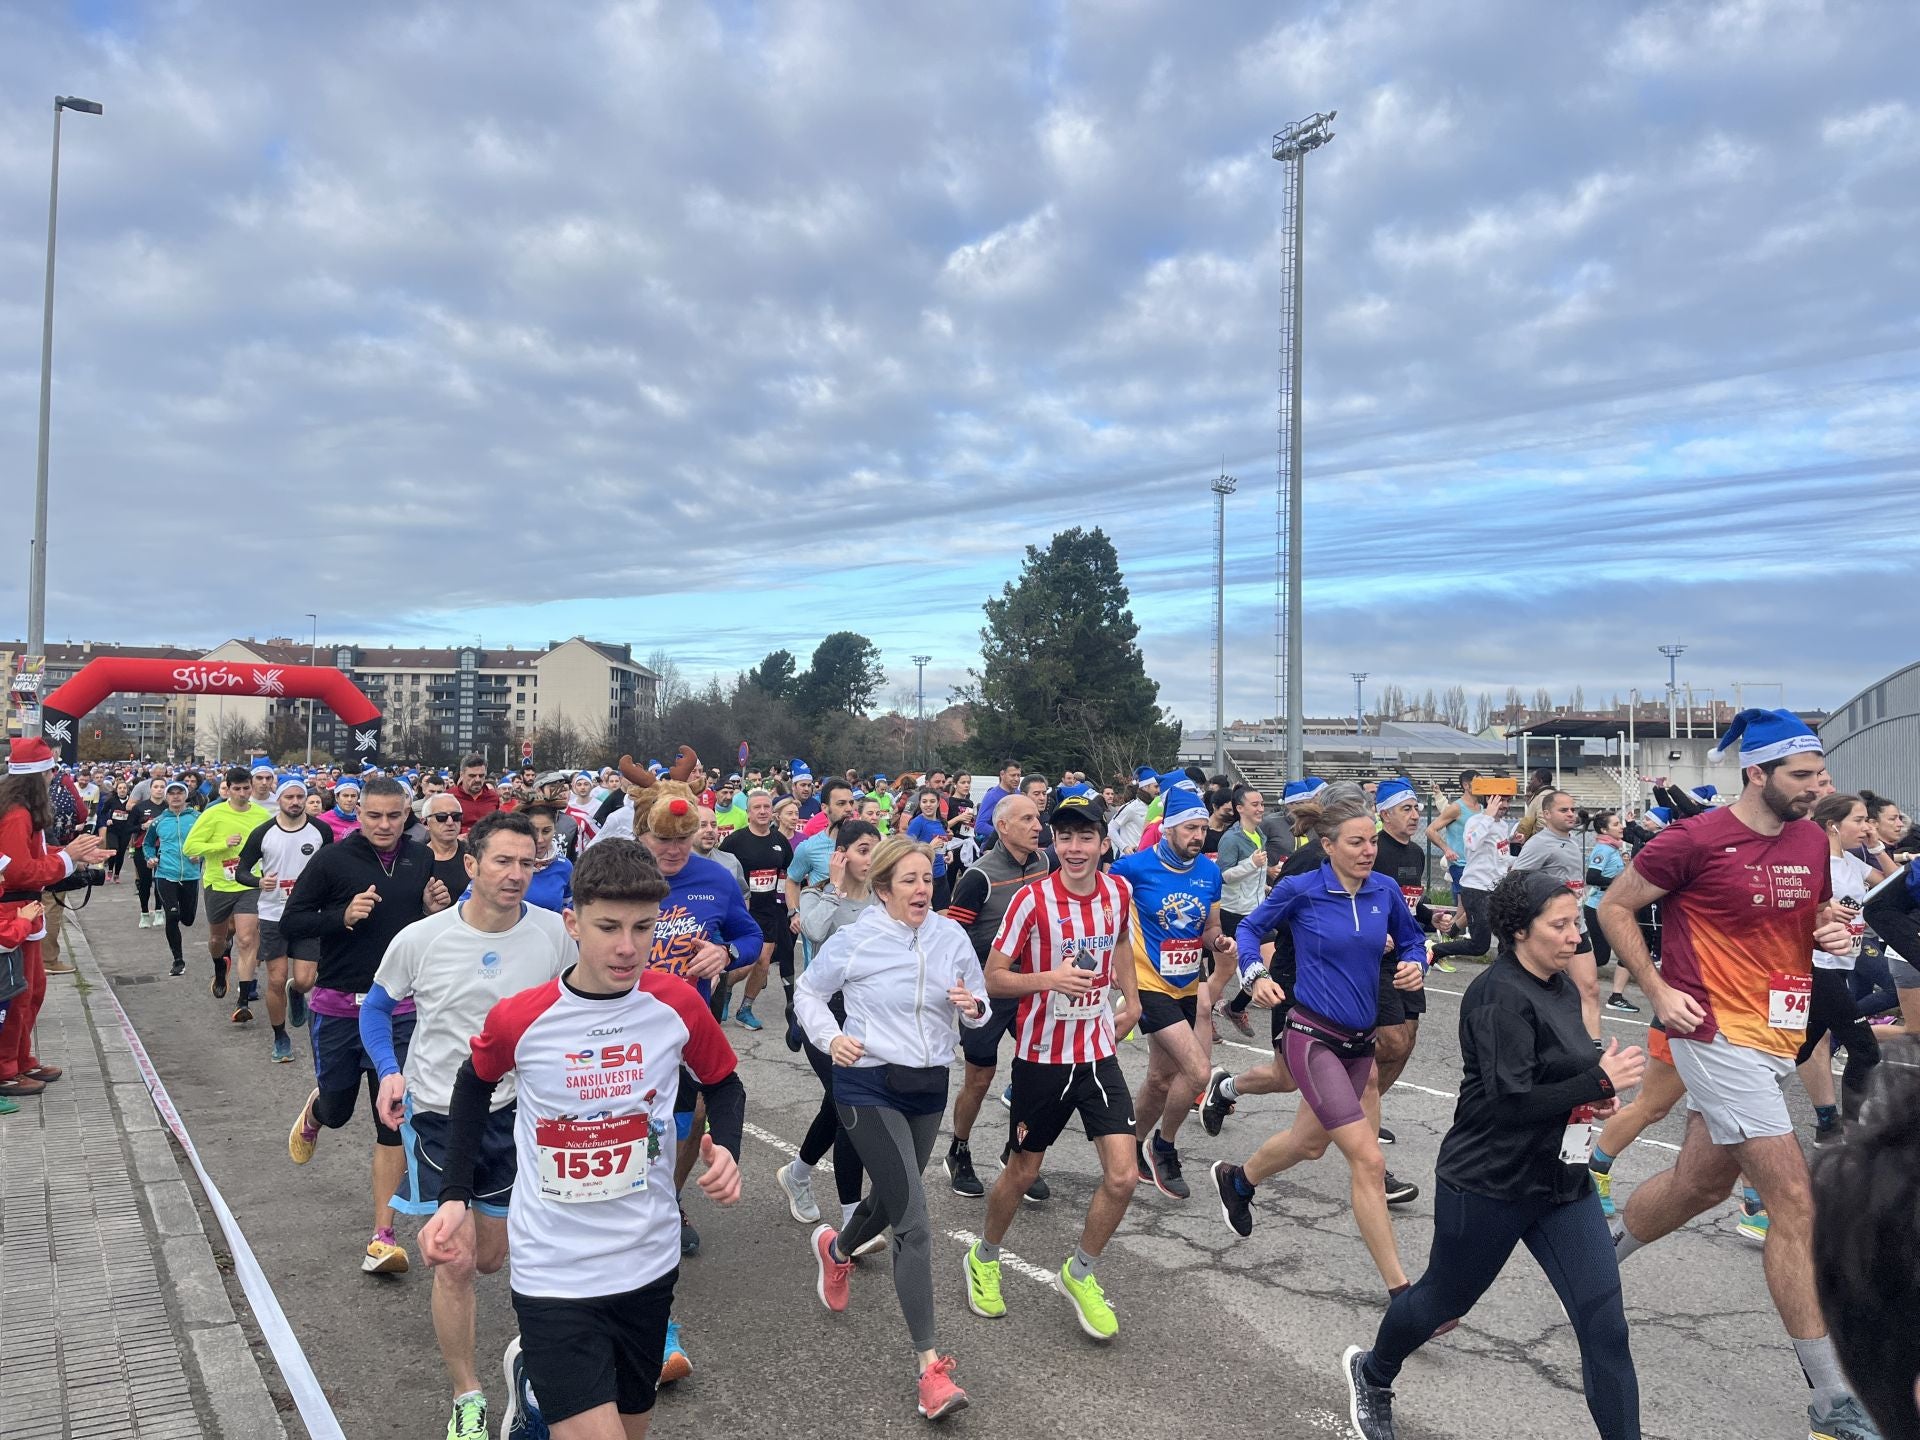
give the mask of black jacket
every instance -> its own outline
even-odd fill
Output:
[[[342,841],[322,847],[302,872],[288,900],[281,923],[289,940],[317,939],[322,943],[317,982],[322,987],[360,994],[368,991],[389,943],[401,929],[425,917],[425,890],[432,876],[431,853],[424,845],[402,839],[390,875],[363,834],[357,831]],[[344,923],[348,903],[371,884],[381,897],[370,914],[350,930]]]

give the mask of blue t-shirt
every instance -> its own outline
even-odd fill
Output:
[[[787,875],[803,888],[824,883],[830,878],[830,863],[835,841],[827,828],[822,829],[795,844]]]
[[[916,814],[907,826],[907,835],[913,840],[936,847],[933,863],[933,874],[936,879],[944,876],[948,870],[945,855],[945,846],[949,836],[945,824],[939,820]]]
[[[736,948],[729,970],[753,965],[765,940],[760,927],[749,912],[740,887],[726,867],[701,855],[690,855],[680,872],[667,878],[670,893],[661,904],[654,932],[650,966],[687,978],[685,970],[700,942],[706,941]],[[710,996],[712,985],[710,978],[691,981],[705,998]]]
[[[1260,937],[1285,924],[1294,942],[1296,971],[1292,997],[1299,1005],[1331,1022],[1355,1031],[1371,1030],[1377,1022],[1379,990],[1389,935],[1393,939],[1398,962],[1426,964],[1426,940],[1396,882],[1381,874],[1370,873],[1354,896],[1347,893],[1328,862],[1310,872],[1282,878],[1240,927],[1237,936],[1241,971],[1245,973],[1258,962]]]
[[[1124,879],[1133,891],[1133,946],[1139,987],[1178,997],[1190,995],[1203,977],[1202,936],[1208,915],[1220,900],[1224,883],[1216,860],[1203,854],[1184,864],[1176,859],[1164,839],[1149,849],[1131,853],[1112,864],[1111,873]]]
[[[1622,849],[1618,845],[1596,844],[1588,854],[1586,867],[1591,871],[1597,871],[1609,881],[1619,876],[1624,870],[1626,863]],[[1602,887],[1589,887],[1584,903],[1587,909],[1597,909],[1600,898],[1604,892]]]
[[[562,912],[571,905],[571,887],[572,863],[563,857],[558,857],[544,867],[536,869],[526,891],[525,899],[527,903],[557,913]]]

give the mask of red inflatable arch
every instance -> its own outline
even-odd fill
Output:
[[[90,661],[71,679],[44,698],[43,733],[49,745],[57,746],[68,764],[76,761],[81,718],[113,693],[186,693],[317,700],[326,704],[351,729],[350,754],[363,763],[379,762],[383,714],[344,673],[333,667],[102,657]]]

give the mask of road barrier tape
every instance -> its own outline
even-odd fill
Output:
[[[204,1166],[182,1120],[126,1012],[109,988],[106,992],[158,1113],[184,1149],[226,1238],[238,1279],[311,1440],[345,1440],[344,1432],[272,1288],[222,1194]]]

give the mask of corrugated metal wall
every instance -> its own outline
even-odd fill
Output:
[[[1920,813],[1920,662],[1896,672],[1850,699],[1820,729],[1834,783],[1842,790],[1870,789],[1894,799],[1910,814]]]

